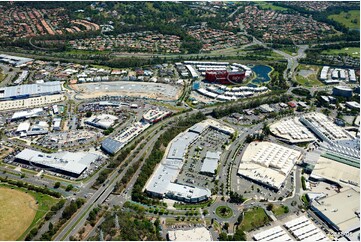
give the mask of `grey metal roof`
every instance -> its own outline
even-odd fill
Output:
[[[19,159],[25,160],[34,164],[39,164],[65,171],[77,174],[81,174],[84,170],[88,168],[88,166],[98,158],[98,155],[90,153],[75,152],[77,153],[69,152],[61,152],[49,154],[29,149],[25,149],[15,156]]]
[[[188,147],[198,136],[198,134],[196,133],[190,132],[186,132],[186,133],[179,135],[176,138],[172,143],[167,156],[168,159],[183,159]]]
[[[122,148],[125,144],[123,143],[110,138],[106,138],[108,139],[103,140],[101,145],[104,150],[111,154],[114,154]]]
[[[201,172],[205,172],[214,174],[218,166],[218,162],[220,158],[221,152],[212,152],[208,151],[206,154],[206,156],[203,162],[203,164],[201,168]]]
[[[24,95],[35,96],[33,95],[51,94],[60,93],[61,91],[61,84],[58,80],[53,82],[49,82],[34,84],[30,84],[14,86],[0,88],[0,99],[14,98],[17,97]]]

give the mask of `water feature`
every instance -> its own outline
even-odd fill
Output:
[[[264,83],[265,83],[270,81],[270,77],[268,75],[272,70],[272,68],[268,66],[264,65],[257,65],[251,68],[254,73],[256,74],[256,78],[250,83],[258,85]]]

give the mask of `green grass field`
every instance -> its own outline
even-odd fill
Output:
[[[269,222],[269,219],[267,215],[263,209],[259,207],[254,207],[244,212],[244,216],[242,221],[240,225],[240,229],[247,232],[248,231],[252,230],[252,229],[260,227]]]
[[[258,6],[262,9],[269,9],[277,11],[284,11],[288,9],[286,8],[274,5],[272,3],[260,1],[258,1],[256,2]]]
[[[275,216],[279,216],[286,213],[285,207],[280,205],[275,205],[272,210],[272,212],[273,212]]]
[[[283,7],[282,7],[271,4],[273,3],[260,1],[258,3],[258,1],[256,2],[258,6],[262,9],[270,9],[276,11],[284,11],[288,9]]]
[[[360,11],[358,10],[350,10],[352,11],[342,12],[336,15],[331,15],[327,17],[342,24],[346,27],[350,29],[360,29]]]
[[[353,57],[359,58],[360,56],[360,48],[358,47],[345,47],[347,48],[337,49],[325,50],[321,52],[321,54],[336,55],[341,54],[345,54],[349,55]]]
[[[0,240],[24,240],[27,234],[34,226],[38,224],[50,209],[50,208],[59,200],[50,196],[10,185],[0,184]],[[14,201],[19,200],[21,201],[14,205]],[[15,222],[8,222],[13,220]],[[5,201],[3,197],[6,197]]]

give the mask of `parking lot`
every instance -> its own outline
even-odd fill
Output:
[[[207,152],[210,151],[214,152],[218,151],[223,152],[223,145],[229,140],[229,136],[221,132],[217,131],[213,129],[207,129],[199,138],[196,142],[195,142],[189,147],[187,157],[186,155],[185,163],[181,172],[178,177],[178,183],[182,183],[212,189],[214,186],[214,177],[209,176],[205,175],[199,173],[201,169],[203,162]],[[222,154],[221,157],[222,160]]]

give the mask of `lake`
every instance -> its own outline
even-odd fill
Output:
[[[268,75],[272,70],[272,68],[268,66],[264,65],[257,65],[251,68],[254,73],[255,71],[256,77],[251,83],[255,84],[259,84],[268,82],[270,81],[270,77]]]

